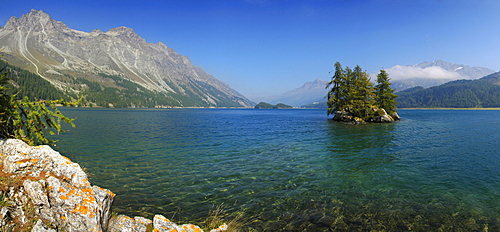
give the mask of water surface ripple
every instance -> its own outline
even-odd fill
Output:
[[[212,206],[224,204],[228,214],[245,211],[248,227],[260,231],[346,231],[386,230],[393,231],[421,230],[468,231],[500,231],[500,111],[430,110],[400,110],[403,121],[392,124],[345,125],[328,121],[324,110],[189,109],[64,109],[64,114],[76,118],[77,127],[57,137],[60,141],[56,149],[84,167],[89,174],[92,183],[111,190],[117,194],[114,209],[119,213],[151,217],[155,214],[162,214],[177,221],[202,223]]]

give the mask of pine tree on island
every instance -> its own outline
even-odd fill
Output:
[[[394,94],[394,90],[389,86],[391,86],[390,79],[386,71],[382,69],[378,75],[377,76],[377,84],[375,87],[375,101],[377,102],[377,106],[382,109],[385,109],[386,112],[391,115],[396,113],[396,104],[395,98],[397,98],[397,94]]]
[[[368,73],[358,65],[353,70],[347,66],[344,70],[340,63],[336,61],[335,66],[335,71],[330,82],[327,84],[326,88],[332,87],[327,94],[328,115],[333,114],[333,120],[353,123],[376,122],[393,122],[399,120],[396,110],[396,104],[394,91],[390,86],[390,79],[385,70],[381,70],[377,77],[377,84],[374,86],[369,77]]]

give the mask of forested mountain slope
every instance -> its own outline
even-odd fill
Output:
[[[133,29],[125,27],[119,27],[111,29],[106,32],[96,29],[91,32],[85,32],[71,29],[62,22],[54,20],[46,12],[35,10],[18,18],[12,16],[0,31],[0,49],[5,53],[4,58],[11,64],[39,75],[64,92],[81,96],[90,105],[124,107],[150,107],[154,106],[179,107],[249,107],[255,104],[227,85],[191,63],[188,57],[179,54],[161,42],[155,43],[149,43],[135,33]]]
[[[398,108],[431,108],[436,107],[455,108],[500,107],[500,72],[497,72],[476,80],[459,80],[446,83],[442,85],[429,88],[417,87],[398,92],[399,97],[396,99],[398,103]]]

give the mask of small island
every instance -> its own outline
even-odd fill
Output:
[[[259,102],[255,107],[255,109],[292,109],[293,107],[289,105],[287,105],[283,103],[279,103],[275,105],[273,105],[269,103],[263,102]]]
[[[400,120],[400,118],[396,111],[396,104],[394,91],[390,86],[390,79],[386,71],[382,69],[377,76],[377,84],[374,86],[370,80],[367,72],[363,70],[358,64],[354,69],[347,67],[343,69],[340,63],[336,61],[335,66],[335,72],[326,88],[332,87],[327,94],[328,115],[333,114],[333,120],[336,121],[356,124],[368,122],[383,123],[394,122]]]

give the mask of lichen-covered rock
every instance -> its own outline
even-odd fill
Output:
[[[26,223],[25,209],[27,204],[32,204],[36,215],[45,223],[56,229],[63,229],[67,231],[103,231],[107,229],[112,204],[115,194],[108,190],[95,186],[91,186],[86,174],[77,163],[73,162],[47,146],[30,146],[19,140],[9,139],[0,141],[0,162],[2,166],[2,172],[10,174],[14,177],[19,177],[22,184],[19,188],[14,188],[7,194],[14,203],[11,212],[22,223]]]
[[[43,221],[39,219],[34,226],[31,231],[32,232],[56,232],[56,230],[51,228],[49,228],[42,222]]]
[[[215,229],[213,229],[209,232],[223,232],[228,230],[228,225],[224,223],[225,224],[223,224],[217,228]]]
[[[109,223],[108,232],[141,232],[145,231],[149,228],[154,232],[204,232],[201,228],[197,226],[192,224],[188,224],[178,225],[168,219],[162,215],[155,215],[152,221],[148,219],[141,217],[136,217],[132,218],[124,215],[120,215],[112,218]],[[226,223],[217,228],[209,231],[212,232],[222,232],[227,231],[228,227]]]
[[[0,183],[0,199],[9,206],[0,208],[0,231],[25,231],[32,227],[32,232],[73,231],[86,231],[134,232],[154,230],[152,231],[203,232],[201,228],[192,224],[177,225],[161,215],[157,215],[151,220],[141,217],[130,217],[122,215],[110,218],[112,204],[115,194],[108,190],[90,184],[85,173],[78,164],[73,162],[47,146],[30,146],[20,140],[12,139],[0,139],[0,174],[13,183]],[[210,232],[220,232],[227,231],[228,226],[224,224],[217,228]]]
[[[142,232],[147,230],[148,226],[152,224],[152,221],[148,219],[141,217],[136,217],[132,218],[124,215],[120,215],[116,217],[113,217],[110,221],[108,229],[108,232]]]

